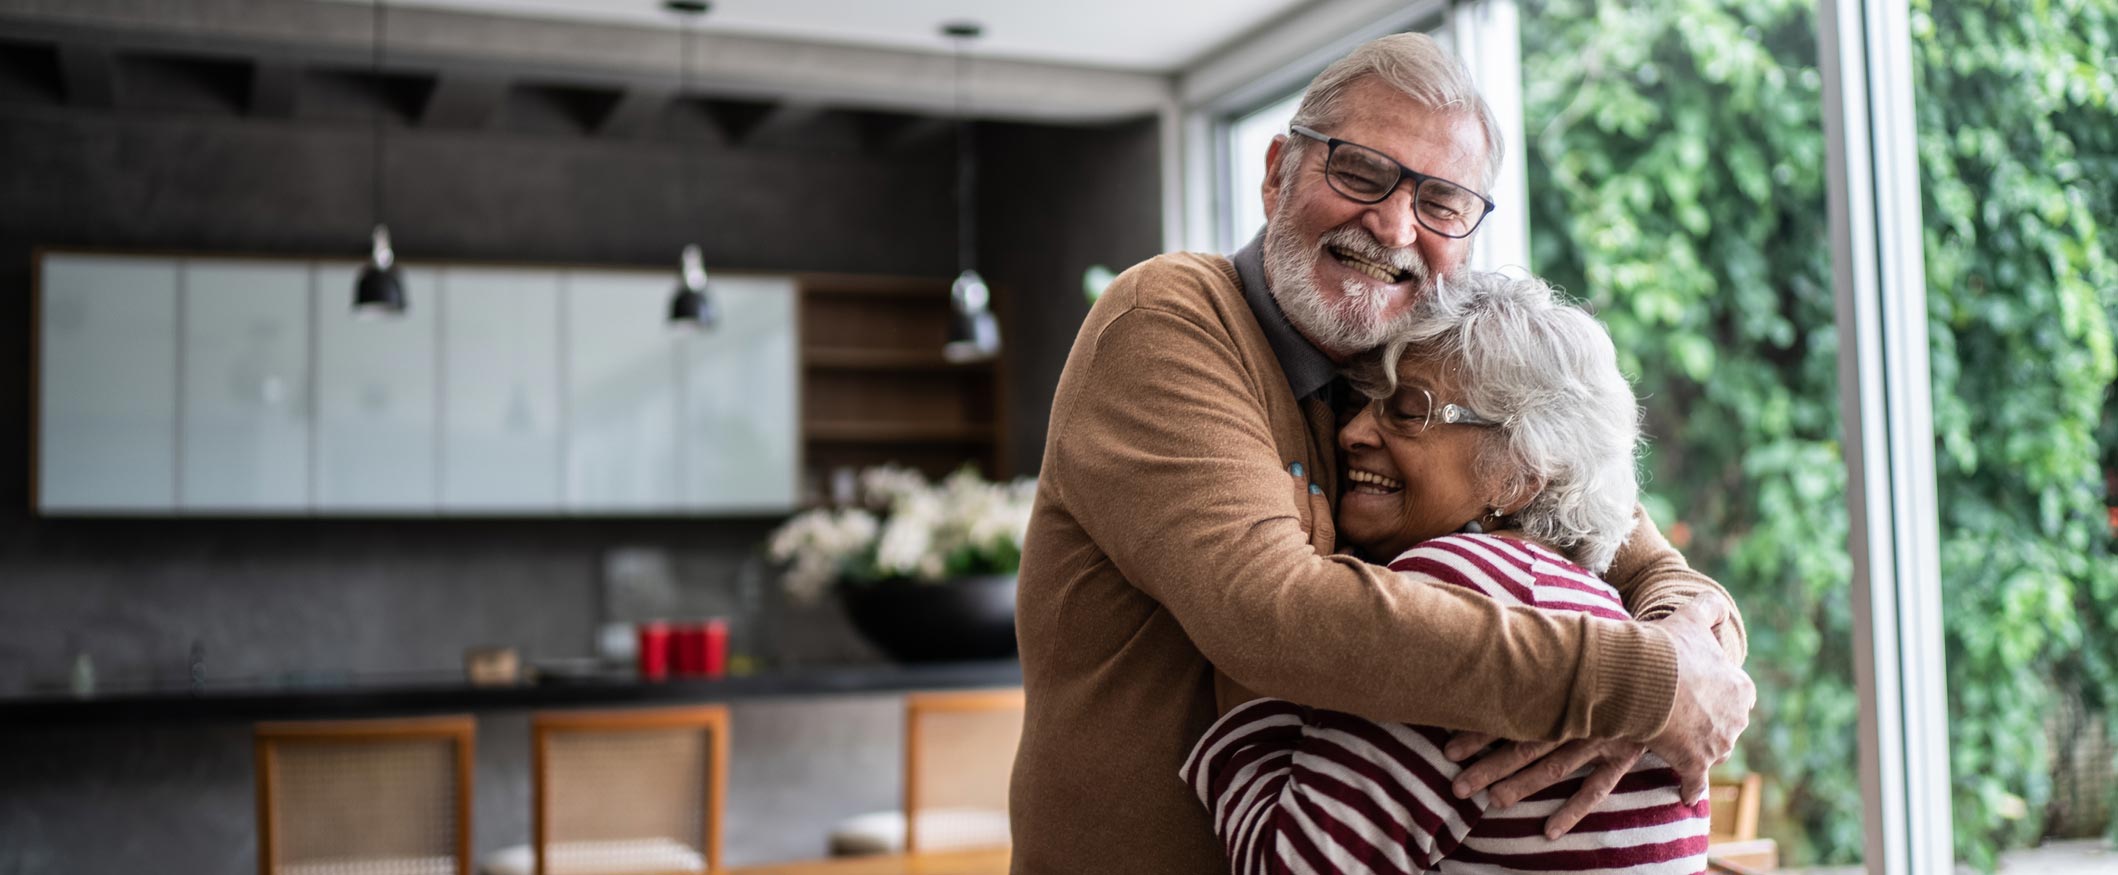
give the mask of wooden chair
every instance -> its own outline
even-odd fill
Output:
[[[396,875],[469,875],[471,869],[472,779],[475,721],[469,716],[326,722],[261,723],[255,729],[258,858],[260,875],[358,875],[375,872]]]
[[[723,705],[665,709],[585,712],[542,712],[533,719],[533,831],[534,871],[542,875],[720,872],[728,755],[728,711]]]
[[[1758,835],[1759,812],[1762,800],[1762,781],[1758,774],[1750,774],[1737,778],[1714,778],[1710,780],[1709,791],[1710,816],[1708,857],[1710,871],[1739,875],[1770,871],[1777,868],[1777,845],[1772,839],[1761,839]]]
[[[830,842],[834,855],[904,854],[916,855],[1008,847],[1007,797],[1014,757],[1022,729],[1024,701],[1021,689],[912,693],[905,698],[904,803],[900,810],[864,814],[844,822],[833,831]]]
[[[1025,701],[1022,689],[916,693],[906,696],[904,807],[906,852],[1004,847],[1010,844],[1006,821],[1012,769],[1024,722]]]

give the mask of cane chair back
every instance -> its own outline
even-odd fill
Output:
[[[913,693],[906,699],[905,816],[905,848],[908,853],[1008,845],[1006,818],[1010,777],[1023,726],[1024,698],[1021,689],[1005,690]]]
[[[469,716],[444,717],[353,721],[263,723],[254,728],[260,875],[469,875],[473,754],[476,722]]]
[[[654,710],[540,713],[533,722],[534,848],[537,872],[547,875],[624,875],[720,871],[727,764],[728,716],[724,706],[705,706]]]

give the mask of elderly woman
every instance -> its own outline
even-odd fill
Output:
[[[1422,585],[1467,587],[1511,604],[1630,620],[1618,593],[1598,578],[1633,526],[1638,409],[1602,326],[1539,280],[1463,271],[1443,283],[1406,329],[1346,374],[1369,402],[1340,429],[1345,481],[1338,509],[1339,539]],[[1644,756],[1606,800],[1568,835],[1547,841],[1543,821],[1580,786],[1580,775],[1503,810],[1488,810],[1485,792],[1460,800],[1449,789],[1462,767],[1442,754],[1450,734],[1444,728],[1374,723],[1356,716],[1266,697],[1230,709],[1195,746],[1182,772],[1210,813],[1236,873],[1337,872],[1535,872],[1621,869],[1641,873],[1704,872],[1707,804],[1683,805],[1677,776],[1658,757]]]

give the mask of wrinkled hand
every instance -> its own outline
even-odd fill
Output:
[[[1553,840],[1568,832],[1603,801],[1648,748],[1641,743],[1618,739],[1585,739],[1566,742],[1510,742],[1483,756],[1461,773],[1451,787],[1457,798],[1467,798],[1484,789],[1493,810],[1502,810],[1564,780],[1585,766],[1595,766],[1580,788],[1545,821],[1544,835]],[[1488,746],[1495,739],[1482,733],[1464,732],[1453,735],[1443,752],[1452,761],[1460,762]]]
[[[1678,675],[1673,706],[1663,732],[1646,742],[1646,747],[1666,760],[1682,778],[1681,797],[1686,804],[1695,804],[1707,792],[1707,773],[1711,766],[1729,758],[1737,738],[1745,728],[1757,694],[1750,678],[1725,655],[1711,628],[1727,614],[1724,600],[1701,598],[1652,625],[1669,633],[1675,646]]]

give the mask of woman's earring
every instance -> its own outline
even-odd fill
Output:
[[[1484,532],[1484,528],[1478,519],[1473,519],[1465,524],[1459,529],[1459,533],[1474,534],[1480,534]]]

